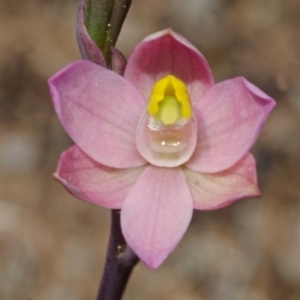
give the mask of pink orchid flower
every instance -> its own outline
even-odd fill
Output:
[[[74,197],[113,209],[121,209],[121,227],[127,243],[140,258],[151,268],[157,268],[180,241],[191,220],[193,209],[210,210],[226,206],[241,198],[259,196],[260,192],[257,184],[255,160],[248,151],[255,141],[276,102],[241,76],[215,84],[206,60],[198,50],[180,35],[168,29],[149,36],[137,45],[129,59],[123,77],[99,65],[83,60],[72,63],[49,80],[50,89],[56,112],[65,129],[76,144],[62,154],[55,176]]]

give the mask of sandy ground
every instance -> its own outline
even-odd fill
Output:
[[[186,36],[208,59],[216,81],[243,75],[277,100],[278,106],[272,114],[252,151],[257,159],[259,180],[263,195],[260,199],[248,199],[224,209],[208,212],[195,212],[190,228],[177,248],[157,271],[152,271],[141,263],[136,267],[126,292],[125,300],[152,300],[156,299],[189,300],[300,300],[300,33],[300,0],[214,0],[155,0],[134,0],[117,46],[127,57],[138,42],[148,34],[169,27]],[[72,144],[54,114],[46,82],[47,78],[71,62],[80,58],[75,39],[75,19],[78,1],[1,0],[0,5],[0,300],[79,300],[94,299],[102,272],[109,229],[109,210],[74,199],[51,177],[61,152]]]

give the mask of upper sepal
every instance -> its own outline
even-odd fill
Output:
[[[149,36],[136,46],[127,63],[124,77],[134,84],[147,101],[148,100],[152,89],[156,81],[170,74],[178,78],[186,84],[189,92],[192,104],[197,102],[200,98],[213,84],[213,78],[207,62],[203,55],[189,42],[181,36],[170,29],[167,29]]]

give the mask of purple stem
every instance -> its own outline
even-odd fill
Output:
[[[130,276],[134,266],[138,263],[139,259],[131,249],[127,246],[121,230],[120,221],[120,210],[112,210],[111,215],[111,229],[109,242],[107,252],[106,261],[103,273],[102,279],[97,298],[97,300],[120,300],[125,289]]]

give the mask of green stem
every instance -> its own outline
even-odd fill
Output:
[[[111,66],[111,53],[110,48],[115,45],[120,32],[124,21],[131,4],[131,0],[87,0],[85,7],[85,25],[90,36],[101,50],[106,61],[108,68],[112,67]]]

